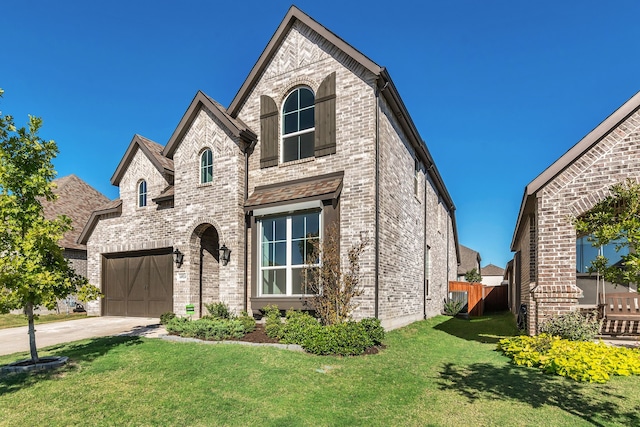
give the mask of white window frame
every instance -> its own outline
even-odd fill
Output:
[[[200,162],[200,184],[209,184],[213,182],[213,151],[209,148],[205,148],[201,153],[199,158]],[[203,166],[203,158],[207,153],[211,153],[211,163]],[[205,169],[209,168],[211,169],[211,181],[205,181]]]
[[[289,92],[282,103],[280,114],[281,121],[280,142],[280,163],[285,163],[314,158],[314,155],[307,157],[294,159],[285,161],[284,158],[284,142],[285,138],[296,137],[308,133],[315,132],[315,104],[316,94],[309,86],[298,86]],[[311,106],[295,110],[298,112],[314,108],[314,126],[310,128],[286,134],[285,133],[285,116],[284,107],[288,98],[295,92],[301,89],[305,89],[310,91],[314,97],[314,104]],[[290,112],[286,114],[292,113]]]
[[[311,211],[283,212],[282,215],[274,215],[257,219],[257,237],[258,241],[257,260],[258,266],[257,271],[258,297],[265,297],[282,298],[304,296],[309,296],[314,294],[292,294],[293,280],[293,269],[308,267],[320,266],[320,264],[300,264],[292,265],[292,217],[297,215],[314,213],[318,215],[319,233],[319,238],[322,242],[323,234],[323,219],[322,210],[317,211]],[[286,259],[285,266],[262,266],[263,246],[263,220],[286,217]],[[285,276],[286,278],[286,290],[284,294],[263,294],[263,271],[270,270],[282,270],[286,270]]]
[[[139,208],[146,207],[147,205],[147,199],[148,191],[147,184],[146,180],[142,180],[138,183],[137,188],[137,205]],[[142,188],[143,186],[144,184],[144,188]]]

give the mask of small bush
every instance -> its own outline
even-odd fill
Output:
[[[227,304],[223,302],[215,302],[213,303],[206,303],[204,304],[206,308],[209,313],[209,317],[213,319],[231,319],[234,317],[231,313],[229,308]]]
[[[515,364],[532,367],[537,366],[546,372],[570,378],[578,381],[603,383],[609,380],[611,376],[616,375],[621,376],[640,375],[640,350],[614,347],[601,343],[572,341],[542,334],[534,337],[521,336],[501,340],[498,347],[506,355],[512,358]]]
[[[455,316],[461,312],[461,311],[464,307],[464,302],[462,301],[449,299],[444,302],[444,312],[446,315]]]
[[[381,344],[385,334],[384,328],[382,327],[379,319],[373,318],[365,318],[359,322],[365,330],[373,343],[373,345],[379,345]]]
[[[245,331],[246,334],[255,330],[256,324],[255,319],[251,316],[245,311],[243,311],[241,315],[236,319],[242,323]]]
[[[160,322],[162,325],[166,325],[170,320],[176,317],[176,314],[172,312],[166,312],[160,315]]]
[[[169,334],[181,335],[187,326],[190,321],[190,319],[186,317],[174,317],[166,323],[166,329]]]
[[[373,342],[369,336],[365,328],[360,323],[350,321],[337,324],[308,329],[308,333],[301,346],[308,352],[319,355],[341,355],[345,356],[362,354],[367,348],[372,346]]]
[[[265,320],[265,331],[267,335],[271,338],[276,339],[280,339],[281,337],[282,322],[279,308],[274,305],[266,305],[263,309]]]
[[[280,336],[280,340],[282,343],[302,345],[306,336],[312,333],[312,329],[320,327],[320,324],[317,319],[305,312],[292,310],[287,310],[285,322],[281,327]]]
[[[203,318],[196,320],[192,320],[185,318],[175,317],[169,321],[166,327],[168,332],[171,334],[179,335],[183,337],[190,337],[207,340],[222,340],[232,338],[240,338],[244,336],[246,332],[243,322],[238,319],[217,319]]]
[[[540,328],[540,332],[550,335],[560,337],[572,341],[592,341],[598,333],[600,328],[600,321],[597,316],[597,312],[593,312],[585,315],[577,311],[572,311],[562,315],[550,318],[543,323]]]

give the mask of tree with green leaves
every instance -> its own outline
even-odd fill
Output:
[[[587,239],[594,247],[598,247],[613,243],[616,251],[620,251],[624,247],[629,249],[628,254],[620,256],[621,262],[611,266],[607,257],[600,253],[588,268],[589,273],[598,272],[606,281],[617,284],[640,283],[640,254],[636,252],[640,244],[640,184],[631,179],[610,186],[610,194],[597,204],[588,212],[573,220],[577,235],[588,235]]]
[[[482,277],[480,273],[478,272],[476,268],[473,268],[473,269],[465,273],[465,280],[470,283],[479,283],[482,281]]]
[[[39,359],[35,340],[34,309],[42,306],[53,309],[58,300],[75,293],[81,301],[99,298],[99,290],[88,283],[84,277],[77,275],[63,255],[63,250],[58,244],[64,233],[72,228],[70,218],[63,216],[50,220],[44,217],[42,200],[55,200],[52,182],[56,174],[52,161],[59,151],[54,140],[46,141],[37,135],[43,123],[40,118],[29,116],[28,127],[16,128],[12,115],[0,115],[0,313],[6,313],[13,309],[23,309],[28,319],[29,338],[31,359],[35,364]],[[0,97],[4,94],[0,88]]]

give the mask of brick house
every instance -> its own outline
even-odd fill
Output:
[[[573,310],[580,306],[595,307],[599,283],[586,273],[586,268],[599,250],[591,247],[584,236],[577,236],[570,219],[585,213],[606,196],[611,185],[629,178],[637,179],[640,175],[640,92],[629,100],[526,186],[510,248],[516,254],[507,269],[510,285],[510,303],[512,311],[517,312],[521,304],[526,304],[528,313],[527,322],[529,334],[536,334],[541,322],[546,318]],[[616,252],[606,247],[601,249],[612,255]],[[612,290],[612,284],[603,284]]]
[[[300,273],[308,244],[321,237],[333,223],[339,229],[341,255],[364,234],[372,241],[361,258],[363,289],[354,318],[377,316],[388,329],[440,313],[449,280],[455,279],[458,259],[458,245],[453,202],[428,151],[385,68],[378,65],[295,7],[291,7],[228,108],[198,91],[168,142],[163,146],[136,134],[110,181],[119,188],[121,198],[95,211],[79,239],[89,247],[89,281],[101,287],[106,298],[88,307],[93,314],[155,316],[168,310],[184,315],[186,304],[194,304],[197,317],[203,312],[203,303],[222,300],[237,312],[245,309],[256,314],[267,304],[277,304],[281,309],[304,308],[305,283]],[[175,263],[171,254],[180,251],[183,261]]]

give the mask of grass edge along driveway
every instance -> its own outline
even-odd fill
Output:
[[[495,349],[498,339],[516,333],[512,314],[506,313],[468,320],[439,316],[387,333],[386,350],[376,355],[343,358],[316,356],[272,348],[171,342],[137,337],[113,337],[81,341],[51,348],[42,352],[69,356],[73,363],[60,371],[44,374],[0,377],[0,425],[40,424],[45,418],[48,425],[176,425],[189,424],[198,426],[221,425],[348,425],[521,426],[640,425],[640,400],[638,396],[638,377],[616,377],[605,385],[585,384],[547,375],[536,369],[517,367]],[[20,356],[0,356],[0,363],[9,363]]]

